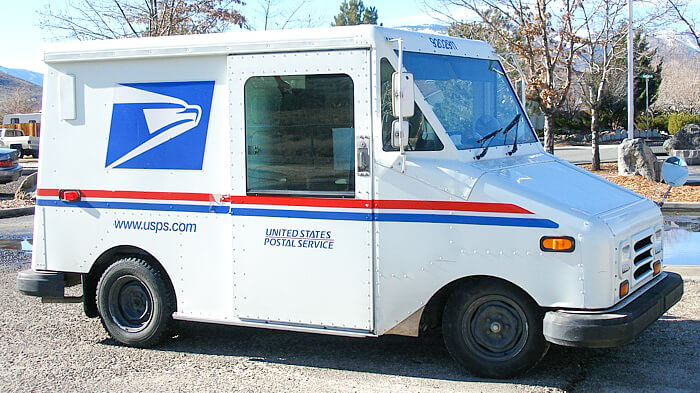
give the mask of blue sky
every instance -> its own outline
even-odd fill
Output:
[[[41,60],[42,56],[41,47],[44,41],[50,42],[54,39],[51,32],[41,28],[37,11],[42,9],[47,0],[0,0],[0,14],[2,18],[0,25],[0,37],[2,37],[2,49],[0,56],[0,65],[9,68],[23,68],[43,73],[45,68]],[[422,0],[364,0],[365,5],[377,7],[379,13],[380,21],[386,26],[394,26],[412,24],[432,23],[436,20],[426,14],[422,7]],[[304,7],[305,15],[311,14],[312,19],[323,25],[329,25],[332,20],[333,16],[337,14],[341,1],[325,0],[308,0]],[[247,5],[243,9],[244,15],[250,19],[254,27],[260,29],[259,0],[246,0]],[[288,0],[276,0],[281,9],[293,7],[300,1]],[[55,8],[66,0],[54,0],[50,2]]]

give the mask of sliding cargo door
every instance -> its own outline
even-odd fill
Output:
[[[254,55],[233,55],[228,58],[230,96],[232,159],[232,195],[234,315],[243,321],[368,332],[373,329],[373,302],[371,186],[370,170],[358,156],[369,157],[370,125],[369,50],[348,50]]]

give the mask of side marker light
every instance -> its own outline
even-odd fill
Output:
[[[75,202],[80,201],[81,197],[81,194],[79,190],[60,190],[59,193],[59,199],[64,202]]]
[[[558,237],[546,237],[548,236],[540,238],[540,250],[548,252],[573,252],[575,247],[575,243],[573,238],[568,236]]]
[[[620,284],[619,293],[619,297],[622,298],[626,296],[629,292],[629,282],[626,280]]]

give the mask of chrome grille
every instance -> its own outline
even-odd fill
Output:
[[[638,234],[639,237],[635,237],[632,239],[633,249],[632,259],[634,264],[634,271],[633,276],[635,281],[639,281],[647,277],[652,271],[652,265],[655,253],[654,251],[653,232],[649,230]]]

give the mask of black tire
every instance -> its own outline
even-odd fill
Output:
[[[34,158],[38,158],[39,156],[39,155],[38,151],[32,151],[31,156]]]
[[[535,366],[544,356],[550,345],[544,338],[542,328],[543,312],[533,300],[516,287],[505,282],[489,281],[467,283],[455,289],[449,298],[444,309],[442,327],[444,340],[449,354],[468,371],[478,376],[490,378],[509,378],[525,372]]]
[[[172,322],[172,314],[175,310],[175,298],[171,288],[161,272],[144,260],[132,257],[120,259],[106,269],[97,286],[97,308],[103,325],[113,339],[128,346],[139,347],[151,347],[168,335]]]

